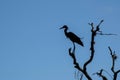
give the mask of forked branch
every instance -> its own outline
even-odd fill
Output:
[[[118,73],[120,73],[120,69],[116,71],[115,70],[115,62],[117,58],[117,54],[116,56],[115,51],[113,52],[110,46],[108,47],[109,49],[112,60],[112,63],[111,70],[113,73],[113,80],[117,80]]]
[[[71,48],[69,48],[69,54],[73,60],[74,67],[78,70],[82,72],[86,77],[88,80],[92,80],[92,79],[87,72],[84,71],[80,66],[76,59],[75,52],[75,44],[72,52]],[[82,80],[83,76],[80,78]]]
[[[102,19],[100,22],[96,27],[96,29],[94,29],[94,24],[93,23],[89,23],[89,24],[91,27],[91,33],[92,31],[91,40],[91,44],[90,48],[91,54],[90,59],[89,57],[88,61],[85,62],[84,67],[84,71],[86,71],[87,67],[87,65],[91,63],[93,59],[95,51],[94,47],[95,43],[95,39],[97,32],[100,32],[100,28],[99,28],[101,24],[103,21]]]
[[[96,74],[100,77],[103,79],[101,80],[109,80],[106,78],[107,77],[103,75],[103,69],[101,69],[100,72],[93,73]]]

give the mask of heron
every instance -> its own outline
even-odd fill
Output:
[[[76,43],[84,47],[83,42],[81,40],[81,38],[80,38],[73,33],[71,32],[67,32],[68,28],[68,26],[66,25],[63,26],[59,29],[64,29],[65,36],[70,39],[73,43],[73,46],[75,42]]]

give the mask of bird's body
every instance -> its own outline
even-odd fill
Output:
[[[59,29],[63,29],[64,27],[64,32],[67,38],[68,38],[74,43],[76,43],[82,46],[84,46],[82,42],[79,37],[75,35],[75,34],[71,32],[67,32],[68,28],[67,25],[65,25],[61,28]]]

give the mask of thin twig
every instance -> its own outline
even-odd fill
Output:
[[[103,79],[101,80],[108,80],[107,77],[102,74],[103,73],[103,69],[101,69],[100,72],[93,73],[96,74],[100,77]]]
[[[116,34],[109,33],[109,34],[104,33],[100,32],[102,33],[96,33],[99,35],[118,35]]]

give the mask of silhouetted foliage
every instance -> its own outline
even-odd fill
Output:
[[[109,33],[111,34],[106,34],[101,31],[100,28],[101,22],[102,24],[104,20],[101,20],[99,24],[95,27],[93,21],[92,23],[88,23],[91,27],[91,39],[90,43],[91,41],[90,48],[90,56],[84,63],[82,68],[82,64],[81,66],[79,62],[78,64],[76,57],[75,52],[76,47],[74,43],[74,42],[80,44],[82,46],[84,46],[82,41],[81,41],[79,37],[77,37],[74,33],[70,32],[67,32],[68,27],[66,26],[68,25],[65,25],[59,29],[63,29],[64,27],[64,32],[67,38],[68,37],[73,43],[73,51],[72,48],[70,48],[68,49],[69,55],[73,60],[74,69],[75,67],[78,71],[82,72],[82,75],[80,75],[79,80],[82,80],[84,76],[85,77],[86,77],[87,80],[93,80],[90,74],[89,75],[87,68],[88,70],[88,65],[94,60],[93,57],[94,59],[95,50],[94,45],[95,47],[95,37],[98,35],[115,35],[117,34],[113,34]],[[113,75],[112,78],[111,76],[112,80],[117,80],[118,73],[120,73],[120,68],[119,70],[115,70],[115,62],[117,58],[117,56],[114,50],[114,53],[109,45],[108,48],[109,49],[112,61],[111,71],[112,71]],[[95,75],[99,75],[97,76],[101,77],[102,80],[108,80],[107,76],[103,74],[103,72],[107,72],[106,70],[102,69],[101,70],[95,73],[92,74]]]

